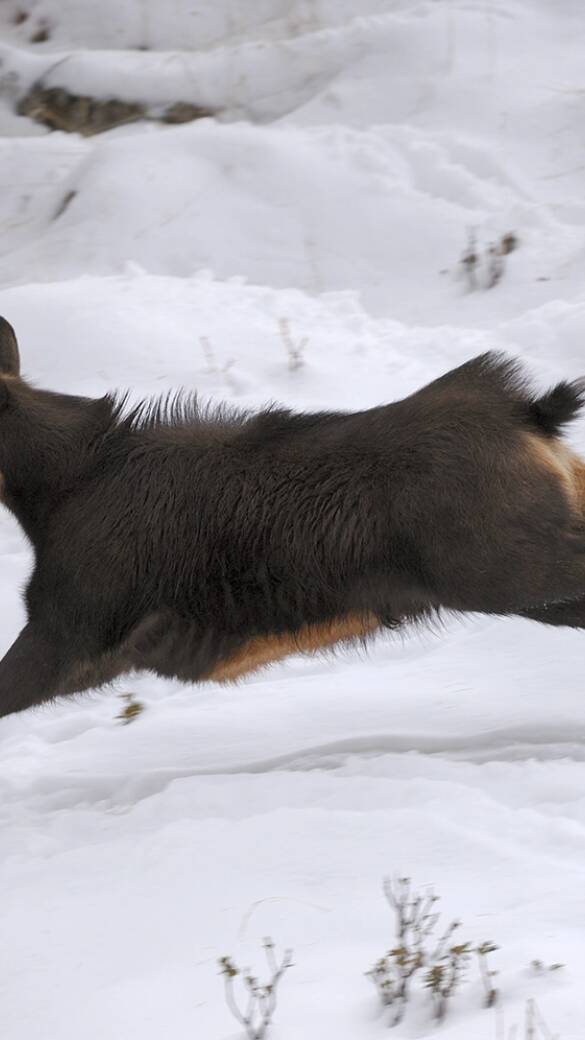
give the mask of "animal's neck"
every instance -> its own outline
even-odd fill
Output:
[[[5,474],[3,484],[3,502],[15,516],[31,542],[36,545],[41,542],[51,515],[63,500],[68,492],[68,482],[65,474],[50,466],[47,456],[43,457],[40,451],[36,458],[31,460],[25,471]]]
[[[94,456],[94,431],[80,426],[74,430],[48,426],[40,434],[38,429],[33,431],[28,439],[8,462],[3,471],[3,501],[16,517],[28,537],[34,545],[39,545],[45,536],[52,515],[79,486]]]

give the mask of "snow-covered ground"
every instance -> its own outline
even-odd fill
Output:
[[[179,386],[197,387],[205,397],[252,405],[275,399],[295,406],[356,408],[397,398],[455,364],[493,345],[525,359],[538,382],[585,374],[585,14],[580,0],[253,0],[103,0],[3,0],[0,11],[0,310],[18,329],[25,373],[41,386],[90,394],[123,387],[138,396]],[[387,1035],[387,1021],[363,972],[392,944],[392,919],[380,894],[383,875],[402,874],[439,892],[446,919],[461,918],[465,938],[496,941],[500,1015],[506,1031],[522,1019],[531,996],[561,1040],[581,1040],[585,1034],[582,981],[585,946],[585,635],[472,617],[434,633],[382,640],[370,654],[288,662],[232,688],[180,687],[145,676],[124,679],[116,688],[0,721],[0,1034],[8,1040],[232,1040],[241,1035],[224,1002],[218,956],[262,968],[261,937],[294,949],[295,966],[284,980],[273,1032],[274,1040],[374,1040]],[[176,128],[143,121],[90,139],[48,131],[13,112],[16,100],[40,76],[47,85],[161,106],[180,99],[214,107],[219,116]],[[20,591],[32,561],[16,524],[3,512],[0,523],[0,643],[7,648],[23,622]],[[474,968],[439,1032],[449,1040],[495,1040],[502,1022],[481,1007],[482,989]],[[519,238],[498,286],[486,291],[486,247],[508,231]],[[425,1038],[437,1032],[422,988],[393,1036]],[[472,229],[481,261],[476,291],[470,291],[459,264]],[[144,702],[145,711],[128,727],[116,720],[128,691]],[[286,336],[303,346],[303,367],[290,371]],[[532,960],[565,963],[562,971],[535,975]],[[585,448],[584,424],[571,433],[574,446]]]

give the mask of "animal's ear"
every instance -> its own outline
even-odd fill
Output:
[[[20,373],[20,359],[18,345],[15,333],[12,327],[6,319],[0,317],[0,375],[18,376]]]

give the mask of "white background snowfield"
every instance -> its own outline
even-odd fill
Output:
[[[40,386],[89,395],[128,387],[135,398],[177,387],[197,388],[204,398],[253,407],[274,399],[299,408],[362,408],[403,396],[445,370],[491,347],[525,359],[538,385],[585,374],[585,17],[581,0],[167,0],[3,0],[0,11],[0,310],[19,332],[24,373]],[[569,1040],[585,1036],[585,634],[475,616],[448,622],[444,631],[382,638],[371,652],[293,660],[232,687],[183,687],[147,676],[124,678],[112,688],[0,721],[0,1034],[7,1040],[234,1040],[242,1034],[226,1006],[216,960],[225,953],[260,970],[264,935],[294,950],[295,965],[283,980],[273,1040],[378,1040],[383,1037],[494,1040],[523,1022],[526,1000],[535,998],[552,1031]],[[475,964],[438,1034],[427,992],[417,988],[404,1020],[391,1034],[365,970],[393,944],[392,921],[380,889],[384,874],[404,874],[440,893],[445,920],[462,919],[462,939],[497,942],[499,1010],[485,1011]],[[146,120],[90,138],[49,131],[14,112],[18,100],[37,78],[75,93],[142,101],[153,109],[178,100],[207,105],[220,115],[174,128]],[[20,594],[31,566],[31,554],[14,521],[3,510],[0,522],[0,643],[4,652],[24,622]],[[508,231],[519,238],[498,285],[488,290],[487,247]],[[474,292],[459,267],[472,228],[480,261]],[[128,727],[117,721],[127,692],[145,702],[143,713]],[[303,366],[291,372],[283,329],[302,350]],[[533,959],[566,967],[538,976],[529,968]],[[585,449],[584,421],[570,432],[573,445]]]

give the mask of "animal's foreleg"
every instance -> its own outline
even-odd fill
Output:
[[[63,656],[51,640],[29,622],[0,662],[0,716],[21,711],[31,706],[52,698],[58,694],[60,677],[63,673]]]

